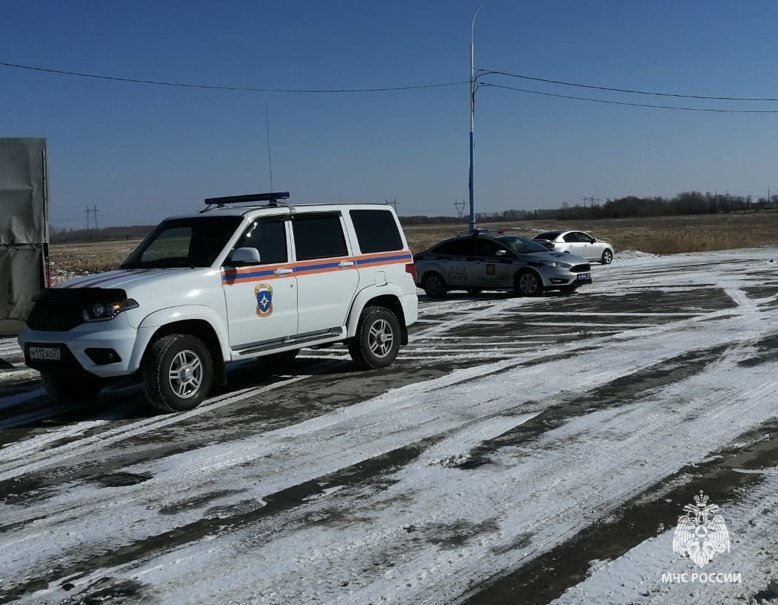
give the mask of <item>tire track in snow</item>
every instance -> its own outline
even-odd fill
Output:
[[[484,368],[464,370],[426,384],[429,398],[420,405],[417,384],[345,409],[236,443],[218,444],[130,469],[154,477],[140,485],[123,489],[124,496],[118,498],[108,490],[70,490],[63,496],[65,507],[56,514],[58,497],[53,499],[46,523],[67,524],[76,539],[47,546],[35,540],[28,542],[24,531],[17,536],[14,550],[18,553],[30,549],[39,554],[53,548],[51,555],[66,560],[74,555],[83,556],[83,540],[114,518],[116,509],[122,510],[122,528],[115,530],[112,539],[119,544],[140,540],[151,531],[158,534],[202,517],[202,510],[187,510],[172,518],[155,519],[155,524],[138,525],[148,516],[148,506],[163,506],[171,495],[195,491],[206,482],[210,491],[227,490],[227,484],[249,486],[243,493],[219,500],[224,506],[248,500],[258,502],[268,495],[334,473],[343,468],[383,454],[405,444],[449,432],[466,432],[476,419],[515,410],[516,405],[512,376],[520,379],[535,393],[557,393],[556,387],[546,380],[549,364],[553,363],[555,371],[572,373],[574,369],[587,378],[575,388],[579,392],[604,384],[687,350],[689,342],[680,338],[668,343],[663,331],[656,332],[645,341],[625,340],[612,344],[619,351],[610,367],[604,368],[596,357],[567,359],[529,367],[508,369],[508,364],[494,364],[489,368],[506,379],[490,400],[484,402],[479,390]],[[738,326],[734,320],[724,320],[715,331],[708,330],[695,340],[695,346],[729,343]],[[73,508],[67,505],[68,498],[84,503]],[[95,511],[96,497],[106,504]],[[188,470],[182,474],[176,470],[183,464]],[[223,476],[229,477],[225,485],[218,485]],[[285,469],[281,477],[274,472],[279,468]],[[242,469],[246,469],[243,479],[238,478]],[[696,331],[693,324],[686,331]]]

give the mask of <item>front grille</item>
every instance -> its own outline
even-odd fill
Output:
[[[576,265],[571,268],[571,272],[578,273],[589,272],[590,270],[590,264],[578,264],[580,265]]]
[[[27,319],[27,326],[34,330],[45,331],[68,331],[83,323],[82,311],[95,303],[107,303],[126,299],[126,292],[121,289],[81,288],[70,289],[56,288],[46,288],[39,294]]]

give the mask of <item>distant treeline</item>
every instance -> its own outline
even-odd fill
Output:
[[[603,204],[573,205],[564,202],[559,209],[507,210],[491,213],[477,213],[477,222],[508,222],[538,220],[583,220],[617,218],[633,218],[708,214],[755,211],[778,208],[778,194],[765,198],[754,199],[750,196],[693,192],[683,192],[672,198],[630,196],[607,201]],[[154,227],[146,224],[126,227],[104,227],[96,229],[64,229],[50,228],[50,243],[70,243],[144,238]],[[432,216],[419,215],[399,217],[404,225],[425,224],[466,223],[469,216]]]
[[[564,203],[557,209],[519,210],[508,210],[491,213],[476,213],[477,222],[525,221],[534,220],[583,220],[617,218],[633,218],[709,214],[755,211],[778,208],[778,194],[770,196],[769,200],[765,198],[754,199],[750,196],[693,192],[683,192],[672,198],[630,196],[607,201],[603,204],[595,203],[584,205]],[[400,219],[404,225],[468,222],[468,215],[462,217],[446,216],[404,216]]]
[[[63,229],[54,227],[50,227],[49,239],[51,243],[57,244],[62,243],[80,243],[92,241],[107,241],[116,240],[137,239],[145,237],[153,228],[153,226],[147,225],[135,225],[137,226],[114,227],[105,227],[90,229]]]

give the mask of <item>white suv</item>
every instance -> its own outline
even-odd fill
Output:
[[[67,400],[94,397],[108,380],[133,375],[141,379],[148,400],[161,411],[177,411],[195,408],[207,395],[213,383],[226,383],[226,362],[268,355],[274,363],[293,359],[300,348],[345,341],[354,362],[362,368],[381,368],[391,363],[408,339],[407,327],[417,320],[417,300],[413,260],[394,210],[386,205],[286,205],[287,192],[206,199],[206,209],[196,214],[166,219],[151,232],[118,270],[73,280],[41,292],[19,338],[27,365],[41,371],[49,394]]]

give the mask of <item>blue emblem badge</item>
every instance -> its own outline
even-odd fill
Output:
[[[267,284],[259,284],[254,287],[254,292],[257,303],[256,312],[259,317],[266,317],[271,315],[273,309],[272,304],[272,287]]]

